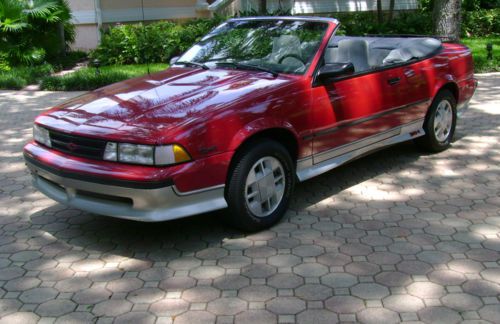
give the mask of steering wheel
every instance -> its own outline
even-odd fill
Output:
[[[286,54],[279,59],[278,61],[279,65],[280,63],[281,65],[284,60],[285,59],[289,57],[293,58],[299,61],[304,65],[305,65],[305,63],[302,58],[298,55],[291,53],[287,54]]]

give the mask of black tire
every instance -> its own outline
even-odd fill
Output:
[[[415,140],[418,146],[427,151],[432,152],[440,152],[448,148],[450,145],[454,136],[457,118],[456,105],[456,100],[453,94],[448,90],[441,90],[434,99],[428,111],[423,127],[425,132],[424,136],[420,137]],[[438,106],[446,100],[451,106],[452,112],[452,124],[449,133],[446,138],[439,140],[434,128],[434,123]]]
[[[292,195],[295,183],[295,165],[287,149],[282,145],[275,141],[266,139],[250,143],[237,153],[229,175],[226,190],[226,198],[228,205],[228,209],[226,213],[226,218],[231,225],[241,230],[251,232],[267,228],[277,223],[283,216],[288,208],[290,199]],[[285,181],[283,197],[272,213],[266,216],[256,216],[250,209],[247,204],[245,195],[246,191],[246,184],[247,176],[256,162],[265,157],[272,157],[278,160],[281,164],[283,168]]]

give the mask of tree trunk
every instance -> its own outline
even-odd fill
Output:
[[[259,7],[259,12],[262,14],[267,14],[267,0],[260,0]]]
[[[388,21],[390,22],[392,21],[395,5],[395,0],[390,0],[389,9],[389,14]]]
[[[450,38],[450,40],[457,41],[460,37],[461,13],[461,0],[436,0],[434,3],[433,13],[434,33],[439,36],[442,36]]]
[[[382,10],[382,0],[377,0],[377,18],[379,27],[380,27],[383,21]]]

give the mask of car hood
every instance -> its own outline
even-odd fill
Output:
[[[83,95],[50,110],[38,117],[36,122],[52,129],[63,131],[68,133],[128,141],[155,144],[160,142],[177,130],[184,129],[191,124],[209,119],[231,107],[249,100],[256,102],[257,98],[265,96],[265,100],[271,100],[275,89],[286,86],[298,77],[281,75],[276,78],[265,72],[224,69],[209,70],[186,68],[171,68],[164,71],[143,77],[132,79],[111,85]]]

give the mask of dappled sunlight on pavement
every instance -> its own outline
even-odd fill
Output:
[[[34,190],[22,159],[22,145],[30,138],[32,119],[43,110],[79,93],[64,93],[0,91],[0,141],[0,311],[1,323],[48,321],[159,323],[268,323],[280,322],[329,323],[351,321],[371,323],[422,321],[428,323],[474,321],[498,322],[500,309],[500,74],[478,75],[480,85],[469,109],[459,122],[454,143],[448,151],[432,155],[422,153],[411,143],[404,143],[363,158],[297,186],[292,205],[284,220],[271,229],[251,234],[243,234],[222,225],[220,212],[158,224],[137,223],[93,215],[55,203]]]

